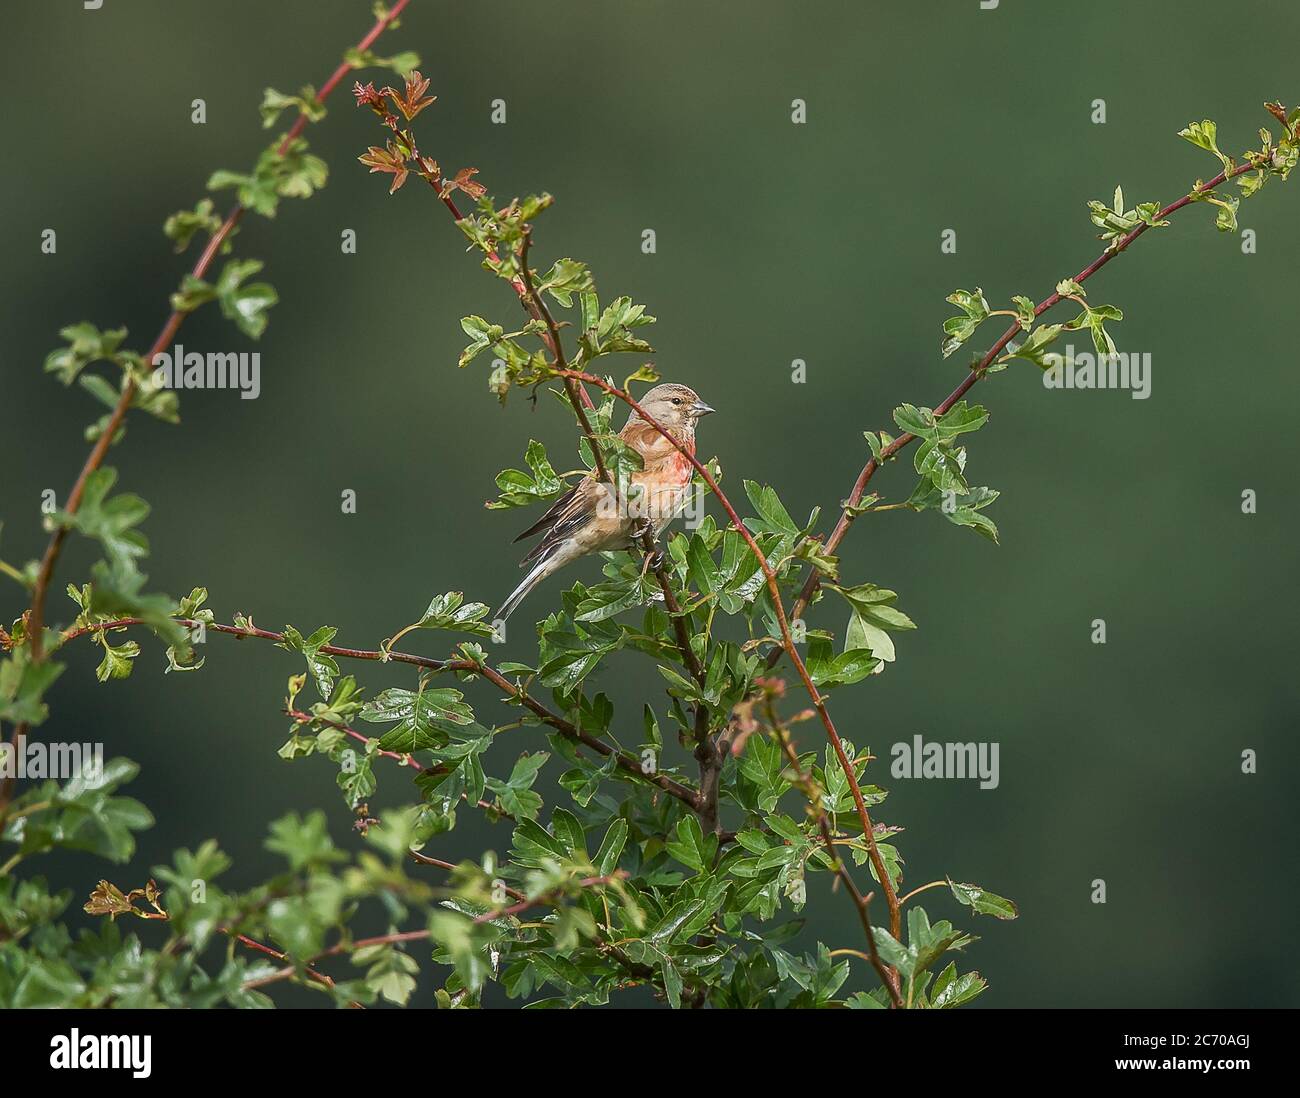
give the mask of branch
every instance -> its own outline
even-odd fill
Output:
[[[428,81],[415,71],[408,77],[405,93],[356,84],[354,91],[358,104],[370,107],[394,137],[384,151],[373,148],[361,160],[375,171],[386,171],[395,175],[390,194],[403,184],[412,170],[429,185],[458,222],[464,219],[451,195],[454,185],[447,183],[436,160],[421,154],[414,133],[402,125],[387,103],[391,99],[409,122],[423,107]],[[586,375],[570,370],[558,324],[534,282],[529,256],[532,243],[532,225],[524,224],[522,238],[513,253],[515,273],[508,279],[540,332],[541,339],[550,354],[552,372],[563,380],[564,389],[592,453],[595,480],[607,485],[614,503],[618,504],[618,489],[606,467],[602,450],[586,411],[594,405],[582,382]],[[709,742],[708,712],[705,703],[695,704],[695,754],[700,770],[700,791],[695,808],[707,830],[718,833],[718,784],[722,759],[718,745]],[[690,633],[662,563],[655,572],[686,668],[702,688],[706,678],[690,643]],[[652,532],[648,530],[638,537],[646,553],[646,567],[659,556]],[[488,264],[492,269],[509,271],[495,248],[485,248]]]
[[[521,299],[529,313],[546,328],[548,345],[556,366],[561,369],[568,368],[558,327],[543,298],[535,289],[528,261],[532,238],[531,226],[526,230],[518,258],[519,276],[524,288]],[[592,404],[590,397],[579,383],[571,379],[565,379],[566,392],[592,451],[597,480],[610,484],[613,491],[617,491],[604,464],[602,453],[585,409]]]
[[[534,906],[550,905],[567,894],[562,886],[533,899],[525,897],[512,906],[486,912],[475,917],[473,921],[477,925],[516,915]],[[589,877],[579,880],[577,884],[579,888],[597,887],[610,884],[624,879],[629,875],[624,871],[618,871],[613,874]]]
[[[986,372],[988,368],[1022,329],[1017,321],[1009,327],[978,363],[974,364],[966,378],[933,410],[936,418],[948,412]],[[858,475],[838,521],[825,545],[824,553],[833,554],[846,535],[855,517],[853,509],[861,500],[880,464],[872,457]],[[1196,195],[1214,191],[1224,183],[1260,167],[1248,160],[1229,171],[1222,171],[1207,183],[1159,211],[1151,220],[1162,221],[1196,200]],[[1082,285],[1147,231],[1152,225],[1143,221],[1076,275],[1073,280]],[[804,584],[792,609],[792,617],[801,618],[820,586],[820,573],[814,568]],[[882,459],[887,460],[918,439],[913,433],[903,433],[880,452]],[[1035,306],[1034,317],[1039,317],[1063,300],[1063,295],[1055,291]],[[780,659],[779,651],[768,659],[769,670]]]
[[[694,705],[694,755],[699,766],[700,788],[697,809],[704,831],[721,834],[718,812],[719,787],[723,758],[720,745],[710,740],[708,705],[701,701]],[[706,679],[705,671],[691,645],[688,616],[676,598],[662,554],[655,541],[653,530],[647,526],[641,534],[640,541],[647,565],[654,574],[663,596],[665,610],[671,621],[677,646],[682,656],[684,665],[703,693]]]
[[[290,962],[287,955],[243,934],[232,932],[224,927],[223,932],[233,939],[246,947],[265,954],[283,962]],[[291,965],[270,976],[257,980],[248,981],[242,986],[246,989],[255,988],[282,979],[288,978],[297,973],[298,969]],[[330,989],[334,988],[335,982],[331,977],[318,971],[310,965],[303,965],[302,970],[315,981]],[[362,1004],[352,1000],[348,1006],[362,1010]]]
[[[368,743],[376,737],[371,737],[345,724],[315,716],[300,710],[286,709],[286,715],[295,720],[307,724],[320,724],[333,728],[362,743]],[[447,768],[441,766],[428,768],[424,767],[409,753],[405,754],[384,749],[378,747],[375,754],[392,759],[419,772],[432,774],[447,773]],[[490,802],[480,799],[475,803],[477,808],[493,811],[500,817],[514,821],[516,817]],[[467,799],[467,795],[462,793],[462,799]]]
[[[717,746],[709,742],[708,709],[702,701],[694,705],[695,757],[699,765],[700,791],[696,808],[706,832],[719,832],[718,809],[718,788],[721,769],[721,758]],[[648,525],[639,536],[647,565],[653,571],[662,593],[666,610],[671,620],[684,665],[703,691],[705,672],[691,645],[687,620],[676,598],[652,529]],[[536,290],[528,260],[532,239],[532,228],[527,226],[518,256],[520,275],[527,295],[524,299],[526,307],[547,329],[554,367],[561,372],[569,370],[558,327],[542,296]],[[578,394],[587,395],[580,383],[571,377],[564,377],[565,389],[593,455],[596,479],[607,483],[616,499],[618,490],[604,465],[600,446]]]
[[[808,773],[804,771],[786,730],[777,718],[770,693],[764,700],[769,723],[796,775],[795,782],[804,793],[808,803],[809,814],[814,816],[834,872],[844,884],[855,906],[867,940],[870,960],[889,996],[893,1007],[900,1008],[902,1003],[896,970],[886,967],[880,958],[867,908],[872,895],[863,896],[838,854],[826,812],[822,804],[822,794]]]
[[[441,672],[446,671],[470,673],[487,679],[540,720],[566,737],[606,757],[614,756],[621,770],[659,788],[695,810],[697,803],[697,791],[662,774],[644,774],[636,758],[603,742],[547,708],[531,696],[525,688],[512,683],[491,666],[464,659],[441,660],[401,652],[347,648],[333,645],[322,645],[319,651],[332,656],[375,662],[399,662]],[[218,623],[203,623],[204,629],[241,638],[250,637],[283,644],[284,634],[251,626],[246,628]],[[96,623],[65,632],[61,637],[64,643],[90,633],[148,624],[138,618],[123,618]],[[201,624],[192,619],[176,618],[177,623],[193,629]]]
[[[431,857],[413,849],[409,849],[408,854],[416,861],[421,864],[437,867],[449,872],[454,871],[460,867],[440,859]],[[521,901],[527,898],[524,893],[501,882],[501,886],[507,894],[516,899]]]
[[[781,647],[789,656],[822,722],[852,793],[873,868],[884,892],[890,915],[891,932],[898,938],[901,928],[901,917],[896,891],[877,846],[869,813],[855,774],[840,737],[823,699],[812,680],[791,634],[776,574],[757,542],[707,467],[663,426],[647,414],[635,399],[603,378],[577,370],[568,370],[560,373],[593,385],[623,401],[660,434],[687,460],[706,483],[758,561],[763,572],[781,633]]]
[[[119,399],[76,480],[63,509],[70,516],[79,508],[88,479],[102,464],[136,393],[135,382],[128,375],[125,379]],[[63,524],[54,529],[41,562],[32,594],[29,629],[32,660],[39,661],[42,657],[44,608],[54,568],[70,526]],[[193,278],[202,279],[224,243],[246,212],[243,204],[237,204],[211,238],[191,272]],[[171,314],[145,357],[148,364],[172,342],[188,313],[176,309]],[[397,0],[391,10],[381,16],[355,47],[362,51],[368,49],[411,1]],[[316,93],[315,102],[321,104],[350,70],[351,66],[344,60]],[[300,114],[281,142],[278,152],[282,156],[302,133],[308,121],[306,114]]]
[[[407,160],[412,161],[418,166],[418,173],[432,188],[442,204],[452,215],[456,223],[465,219],[451,195],[453,187],[447,183],[436,161],[421,154],[412,132],[401,128],[395,116],[379,103],[388,88],[376,94],[373,84],[363,87],[358,80],[353,88],[359,102],[369,104],[388,128],[409,151],[409,156],[402,156],[403,176]],[[508,279],[526,312],[546,328],[541,338],[557,362],[564,360],[557,327],[547,313],[538,296],[531,288],[525,259],[520,265],[524,271]],[[589,409],[595,407],[591,397],[581,385],[575,385],[568,392],[576,408]],[[504,262],[494,248],[486,252],[487,259],[497,267]],[[413,72],[410,78],[420,80],[420,73]],[[585,414],[580,410],[580,418],[585,422]],[[590,427],[586,423],[587,434],[591,438]],[[599,454],[593,439],[593,452]]]

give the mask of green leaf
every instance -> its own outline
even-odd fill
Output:
[[[542,797],[531,790],[542,767],[550,757],[548,752],[538,752],[530,754],[522,754],[516,761],[508,780],[487,777],[485,787],[495,793],[503,811],[513,816],[518,820],[534,820],[538,815],[542,806]],[[572,816],[557,809],[553,816],[553,821],[567,817],[571,820]]]
[[[555,498],[565,489],[565,484],[556,475],[542,443],[530,439],[525,458],[532,474],[514,469],[508,469],[498,474],[496,484],[501,493],[499,499],[485,504],[490,509],[503,509],[522,506]]]
[[[380,943],[358,949],[352,955],[351,960],[354,965],[368,968],[363,981],[382,998],[395,1004],[405,1006],[417,985],[416,976],[419,972],[419,966],[415,959],[396,948],[390,943]]]
[[[1064,328],[1063,324],[1049,324],[1036,327],[1022,343],[1009,345],[1005,353],[998,360],[1001,364],[1016,358],[1026,359],[1046,371],[1052,364],[1047,355],[1047,348],[1057,339]]]
[[[706,840],[697,816],[689,815],[679,819],[674,838],[669,840],[664,844],[669,854],[684,864],[700,873],[711,872],[718,845],[717,835],[710,834]]]
[[[469,633],[473,635],[491,638],[494,634],[491,624],[482,621],[491,611],[486,604],[475,602],[465,604],[463,592],[454,591],[433,597],[418,624],[418,628],[450,630]]]
[[[721,586],[721,573],[708,548],[705,540],[698,533],[690,538],[687,550],[688,573],[702,595],[714,594]]]
[[[990,915],[1003,920],[1010,920],[1018,917],[1018,909],[1012,901],[987,891],[976,885],[959,883],[948,879],[949,885],[958,902],[970,907],[977,913]]]
[[[948,949],[961,949],[974,939],[955,930],[949,922],[942,920],[932,926],[923,908],[913,906],[908,913],[908,944],[904,946],[882,927],[873,927],[878,951],[886,964],[896,968],[905,978],[915,981]]]
[[[60,511],[55,519],[76,529],[81,533],[100,542],[111,565],[125,572],[133,570],[136,561],[148,553],[148,541],[142,533],[135,529],[149,514],[150,506],[138,496],[130,493],[109,494],[117,480],[117,470],[103,466],[87,478],[80,506],[73,515]]]
[[[504,335],[504,330],[500,325],[492,324],[476,314],[461,319],[461,326],[466,335],[470,337],[472,341],[459,356],[458,367],[464,367],[478,355],[500,341]]]
[[[29,647],[14,648],[14,652],[0,663],[0,718],[13,725],[26,724],[35,726],[43,723],[48,715],[48,708],[42,700],[45,694],[64,669],[64,664],[48,661],[32,663]]]
[[[980,325],[990,314],[990,309],[981,289],[977,287],[974,291],[956,290],[946,298],[948,302],[957,306],[962,310],[962,315],[948,320],[943,325],[944,337],[941,343],[942,357],[947,358],[972,337]]]
[[[589,270],[586,264],[567,258],[563,258],[555,261],[551,268],[542,276],[537,286],[538,291],[548,293],[565,308],[571,307],[574,294],[580,294],[591,290],[594,284]]]
[[[1098,238],[1108,241],[1107,251],[1118,250],[1133,231],[1143,224],[1149,227],[1163,227],[1168,225],[1168,220],[1156,220],[1162,205],[1157,202],[1140,203],[1132,210],[1125,210],[1123,188],[1117,186],[1114,194],[1113,208],[1097,200],[1089,201],[1088,206],[1092,222],[1103,230]]]
[[[320,650],[330,644],[337,632],[337,628],[324,626],[306,638],[293,626],[287,624],[283,632],[284,639],[279,646],[303,655],[321,698],[329,698],[333,692],[335,680],[340,673],[336,659]]]
[[[128,333],[126,328],[103,331],[88,323],[79,323],[61,329],[59,334],[69,345],[51,352],[45,359],[44,368],[46,372],[55,373],[65,385],[70,385],[85,367],[98,361],[110,361],[124,368],[128,359],[118,349]]]
[[[412,51],[403,51],[386,58],[378,56],[371,49],[348,48],[344,55],[344,61],[350,68],[359,69],[374,67],[388,68],[403,77],[420,67],[421,61],[419,55]]]
[[[97,679],[102,683],[111,679],[123,679],[129,677],[132,669],[132,661],[140,655],[140,645],[134,641],[128,641],[117,647],[112,646],[101,631],[100,639],[105,655],[96,672]]]
[[[207,190],[235,188],[240,204],[265,217],[275,217],[280,197],[307,198],[326,184],[329,169],[323,160],[306,152],[309,146],[305,139],[297,137],[281,152],[281,142],[277,141],[264,150],[251,173],[245,174],[222,170],[216,172],[208,179]]]
[[[1206,119],[1199,122],[1192,122],[1178,132],[1178,136],[1183,138],[1198,147],[1213,153],[1220,161],[1225,172],[1230,172],[1234,166],[1231,158],[1220,151],[1217,144],[1217,125],[1214,121]]]
[[[669,1004],[674,1009],[680,1009],[683,983],[680,971],[670,956],[664,956],[661,962],[661,974],[665,990],[665,994]]]
[[[878,660],[890,662],[895,661],[895,647],[886,630],[916,629],[915,623],[905,614],[893,605],[897,598],[895,592],[868,583],[851,588],[827,585],[847,600],[853,610],[845,637],[845,652],[865,648]]]
[[[848,650],[836,656],[829,638],[809,634],[808,651],[806,665],[814,684],[828,688],[843,685],[851,685],[864,679],[880,665],[880,661],[870,649]]]
[[[195,235],[200,232],[204,232],[210,236],[215,235],[222,225],[222,218],[214,212],[214,202],[209,198],[202,198],[192,210],[181,210],[169,216],[164,224],[164,232],[167,237],[175,242],[175,250],[177,254],[184,252]]]
[[[336,849],[329,835],[325,814],[319,810],[314,810],[303,818],[293,811],[275,820],[269,827],[270,834],[264,845],[266,849],[285,858],[293,872],[346,860],[346,854]]]
[[[999,536],[996,524],[981,512],[997,499],[1001,493],[987,487],[972,487],[967,492],[953,491],[945,493],[928,480],[923,480],[906,503],[915,510],[937,510],[947,519],[956,525],[969,527],[997,544]]]
[[[113,758],[100,768],[91,756],[81,759],[80,770],[59,789],[50,782],[35,795],[49,801],[50,810],[24,820],[22,842],[25,853],[42,852],[57,848],[91,853],[115,862],[126,862],[134,854],[136,846],[133,832],[153,826],[154,819],[146,808],[132,798],[113,795],[117,787],[132,780],[138,773],[138,766],[126,759]],[[3,925],[3,885],[0,881],[0,925]]]
[[[327,110],[319,100],[315,88],[308,85],[303,87],[298,95],[287,95],[269,87],[264,90],[263,99],[259,107],[263,128],[269,129],[275,125],[284,109],[294,108],[310,122],[315,122],[324,118]]]
[[[1236,232],[1238,228],[1237,215],[1240,204],[1240,197],[1230,194],[1220,194],[1214,191],[1198,188],[1191,195],[1193,201],[1206,202],[1217,207],[1216,228],[1223,232]]]
[[[963,1005],[972,1000],[987,988],[987,983],[976,971],[957,976],[955,962],[951,962],[943,971],[937,979],[930,995],[930,1006],[936,1009],[948,1009]]]
[[[618,867],[618,863],[629,833],[628,822],[621,817],[615,819],[607,830],[593,861],[601,876],[611,876]]]
[[[610,754],[600,766],[593,766],[584,759],[581,766],[565,773],[560,779],[560,785],[569,791],[576,803],[583,807],[588,807],[596,795],[602,783],[612,777],[617,771],[618,756]]]
[[[448,743],[454,727],[473,725],[472,709],[462,701],[463,693],[451,688],[423,688],[417,692],[390,687],[365,705],[360,712],[361,719],[370,723],[397,723],[379,739],[381,749],[407,753],[443,746]]]
[[[747,480],[744,484],[745,491],[760,520],[754,525],[760,530],[792,535],[798,535],[802,531],[795,524],[774,490],[769,486],[761,485],[756,482]]]
[[[768,738],[755,735],[746,740],[745,750],[738,760],[738,770],[744,782],[737,787],[737,796],[744,807],[757,811],[770,812],[789,787],[782,776],[786,764],[781,748]]]
[[[252,338],[258,339],[265,329],[267,322],[266,311],[278,302],[278,294],[267,282],[244,285],[245,279],[264,268],[260,260],[230,260],[223,268],[215,287],[216,296],[225,317],[234,321],[241,331]]]

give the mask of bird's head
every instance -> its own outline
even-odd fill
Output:
[[[638,402],[647,415],[667,429],[685,434],[693,434],[697,421],[715,410],[700,399],[694,391],[685,385],[666,383],[650,389]],[[629,418],[629,422],[640,418],[635,411]]]

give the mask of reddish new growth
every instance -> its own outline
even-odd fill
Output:
[[[388,173],[394,175],[390,195],[403,185],[411,171],[427,181],[445,200],[454,190],[460,190],[476,201],[486,193],[486,188],[472,179],[479,169],[467,167],[460,169],[451,180],[444,177],[436,160],[420,154],[412,132],[400,127],[398,118],[388,106],[390,100],[408,123],[437,98],[426,94],[430,82],[416,70],[406,76],[404,89],[400,91],[389,86],[377,90],[373,83],[353,85],[358,106],[369,106],[395,136],[384,148],[372,146],[358,159],[375,173]]]
[[[384,149],[374,146],[369,147],[366,153],[358,158],[361,163],[370,167],[372,173],[381,172],[393,173],[394,177],[389,194],[393,193],[405,183],[409,173],[405,165],[406,159],[393,141],[389,141]]]

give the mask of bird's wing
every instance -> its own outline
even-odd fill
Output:
[[[528,552],[522,563],[527,563],[544,558],[559,544],[572,536],[592,521],[596,514],[596,503],[599,493],[606,491],[605,487],[589,478],[582,481],[558,500],[534,525],[517,537],[516,542],[545,530],[542,540]]]
[[[531,537],[554,524],[572,503],[578,491],[577,486],[562,495],[551,506],[534,524],[514,538],[515,543]]]

